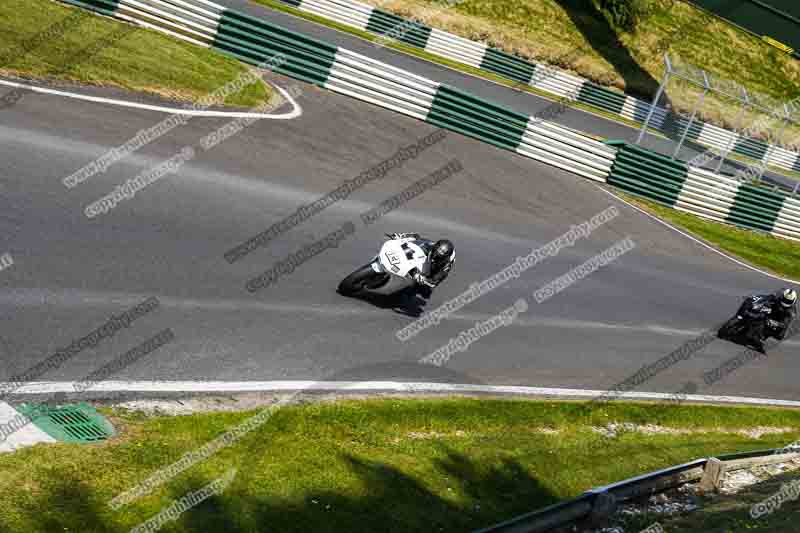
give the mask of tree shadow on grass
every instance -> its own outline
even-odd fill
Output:
[[[658,91],[661,81],[645,70],[633,56],[630,50],[621,40],[618,30],[608,21],[606,17],[596,6],[592,0],[556,0],[592,48],[613,67],[614,71],[624,80],[626,93],[650,104]],[[683,135],[685,127],[665,90],[658,102],[659,106],[673,111],[667,114],[660,129],[664,136],[677,143]],[[668,50],[671,40],[681,38],[679,30],[673,35],[667,36],[658,43],[659,53]],[[705,152],[707,148],[687,137],[684,141],[684,146],[696,152]]]
[[[488,466],[476,463],[466,456],[450,450],[444,450],[444,457],[434,461],[435,468],[448,485],[447,498],[433,492],[425,483],[394,466],[347,454],[341,457],[359,480],[351,485],[367,497],[356,496],[351,489],[339,490],[320,490],[309,493],[303,503],[260,499],[254,501],[259,531],[372,532],[462,532],[484,527],[530,510],[556,502],[557,498],[552,494],[519,463],[510,459],[503,460],[499,466]]]
[[[660,82],[654,78],[640,65],[620,39],[618,32],[609,22],[604,15],[595,5],[592,0],[556,0],[592,48],[613,67],[616,72],[624,79],[627,93],[649,101],[656,93]]]
[[[433,461],[435,469],[442,477],[431,482],[446,481],[446,496],[433,492],[426,483],[396,467],[347,453],[336,458],[344,461],[353,477],[347,487],[298,491],[306,496],[302,499],[293,498],[272,488],[245,465],[238,465],[238,473],[229,487],[220,495],[214,495],[180,515],[177,520],[166,522],[160,530],[164,532],[365,532],[463,532],[490,525],[524,512],[556,502],[557,498],[519,463],[509,458],[490,466],[474,461],[465,455],[443,448],[443,456]],[[0,531],[52,532],[56,531],[105,532],[127,531],[155,515],[152,510],[148,516],[138,516],[135,524],[122,524],[108,507],[106,499],[96,494],[92,488],[63,475],[60,480],[37,492],[35,502],[16,511],[24,516],[25,530],[11,529],[11,523],[0,515]],[[197,473],[170,490],[170,499],[161,499],[165,509],[175,501],[207,485],[213,480]],[[321,471],[318,486],[326,486],[326,473]]]

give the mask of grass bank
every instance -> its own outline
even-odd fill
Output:
[[[786,446],[800,436],[800,411],[783,409],[614,403],[587,408],[585,403],[473,398],[427,399],[382,399],[314,403],[285,407],[240,440],[116,512],[107,507],[107,501],[253,415],[255,411],[206,413],[187,416],[152,416],[115,409],[104,409],[122,435],[97,445],[40,445],[0,456],[0,526],[3,532],[118,531],[136,526],[176,500],[237,468],[237,474],[229,487],[166,525],[164,531],[383,531],[467,531],[576,495],[589,488],[711,454]],[[659,425],[665,432],[649,433],[628,430],[612,436],[591,430],[594,425],[604,427],[613,422]],[[745,434],[756,427],[773,428],[764,434]]]
[[[62,5],[48,0],[3,0],[0,4],[0,74],[101,86],[110,86],[151,93],[178,100],[197,100],[245,72],[247,67],[214,51],[183,42],[156,32],[95,15],[85,10]],[[249,107],[268,101],[271,93],[267,85],[259,83],[250,85],[227,99],[226,104]],[[3,94],[12,89],[0,88]]]
[[[739,257],[749,263],[781,276],[800,281],[800,242],[793,241],[710,221],[697,216],[670,208],[645,199],[616,191],[628,201],[663,219],[684,229],[726,252]]]

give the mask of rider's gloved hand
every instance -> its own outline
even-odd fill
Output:
[[[431,288],[435,288],[436,284],[428,280],[426,276],[418,272],[413,275],[414,281],[420,285],[424,285]]]

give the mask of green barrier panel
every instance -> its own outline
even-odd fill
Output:
[[[114,12],[118,6],[118,2],[114,0],[61,0],[67,3],[82,8],[97,12],[110,17],[114,16]]]
[[[683,189],[683,183],[682,176],[674,174],[666,174],[662,172],[653,172],[642,167],[642,165],[624,158],[618,158],[616,170],[628,172],[632,176],[638,177],[643,182],[649,182],[667,189],[673,188],[677,194]]]
[[[643,154],[629,150],[624,150],[618,158],[622,161],[634,161],[644,169],[655,172],[666,173],[666,176],[680,176],[681,184],[688,176],[688,169],[683,165],[674,165],[652,157],[648,158],[646,154]]]
[[[274,68],[275,71],[300,80],[323,87],[327,78],[327,71],[320,69],[308,68],[305,62],[295,59],[288,59],[278,68]],[[219,43],[215,47],[216,50],[223,54],[247,63],[254,65],[258,65],[275,54],[259,53],[255,53],[236,46],[231,46]]]
[[[477,99],[447,86],[443,85],[438,89],[427,117],[427,121],[438,126],[455,125],[472,132],[473,136],[477,135],[486,136],[507,149],[514,150],[519,146],[527,124],[521,120],[513,120],[513,115],[509,112],[505,113],[511,120],[505,118],[502,113],[496,110],[498,106],[487,106],[483,108],[475,103]],[[487,113],[492,107],[496,108]]]
[[[688,118],[683,125],[677,124],[678,133],[682,136],[684,131],[686,131],[686,140],[693,141],[697,141],[703,128],[704,124],[703,122],[697,120],[693,121],[687,132],[686,126],[688,125]]]
[[[519,144],[527,124],[521,120],[509,119],[501,113],[494,112],[473,103],[469,100],[464,98],[464,94],[459,92],[448,86],[440,86],[427,117],[447,118],[452,121],[461,122],[465,127],[469,126],[475,128],[484,130],[485,133],[495,135],[495,139],[511,149],[515,149]]]
[[[774,224],[783,205],[785,198],[770,198],[769,192],[749,184],[742,184],[734,200],[728,219],[732,221],[746,221],[757,226],[765,231],[773,231]]]
[[[432,117],[430,113],[425,121],[439,127],[455,132],[460,133],[466,136],[475,138],[499,148],[509,150],[514,148],[509,148],[508,142],[502,139],[498,140],[497,136],[491,135],[487,135],[483,129],[468,126],[457,120],[453,120],[445,115],[435,114]]]
[[[337,52],[337,47],[318,41],[306,38],[299,34],[295,34],[283,28],[258,21],[243,19],[230,10],[225,10],[219,22],[218,33],[248,40],[255,40],[262,39],[276,44],[280,44],[299,53],[308,53],[327,57],[332,60]]]
[[[510,108],[482,99],[469,93],[453,87],[442,84],[440,87],[444,88],[443,94],[462,100],[464,104],[469,106],[483,113],[487,113],[521,124],[527,124],[530,118],[528,115],[514,111]]]
[[[625,151],[643,155],[649,160],[661,161],[673,166],[676,168],[688,173],[688,166],[682,161],[674,159],[670,157],[641,147],[636,145],[626,144],[625,147]]]
[[[516,150],[520,143],[521,134],[515,136],[512,132],[489,126],[483,122],[457,113],[448,112],[445,106],[438,106],[437,109],[429,111],[426,121],[430,123],[442,127],[452,129],[456,127],[463,131],[470,132],[471,136],[480,138],[485,140],[489,139],[494,144],[510,150]]]
[[[432,31],[432,28],[420,23],[403,18],[376,8],[374,9],[366,27],[366,31],[380,35],[387,35],[393,39],[424,49]]]
[[[657,176],[651,176],[643,173],[641,168],[635,166],[627,165],[623,162],[614,169],[614,173],[625,179],[636,180],[643,188],[652,188],[671,197],[674,195],[674,200],[677,201],[678,196],[682,189],[681,186],[674,182],[662,180]]]
[[[277,39],[279,38],[287,40],[310,50],[321,51],[326,51],[331,54],[335,54],[338,48],[326,42],[311,38],[301,34],[252,16],[229,9],[226,9],[223,13],[223,17],[228,24],[238,25],[244,28],[254,29],[259,30],[263,33]]]
[[[481,100],[467,93],[446,85],[440,85],[437,94],[443,103],[449,103],[459,106],[463,113],[471,114],[478,117],[482,120],[497,122],[502,125],[509,124],[515,127],[526,128],[528,123],[529,117],[500,107]]]
[[[591,104],[616,114],[621,114],[626,98],[624,95],[600,88],[586,81],[581,87],[578,95],[577,100],[584,103]]]
[[[230,53],[241,59],[245,59],[249,63],[258,64],[278,54],[283,54],[287,60],[273,69],[277,72],[296,77],[321,86],[326,82],[335,59],[336,48],[301,36],[297,36],[282,28],[265,23],[251,24],[252,21],[226,10],[220,20],[218,31],[212,46],[216,49]]]
[[[629,145],[619,141],[609,141],[605,143],[620,148],[607,182],[612,185],[626,191],[674,208],[688,178],[688,168],[684,163],[650,151],[635,145]],[[784,194],[766,190],[749,184],[742,184],[738,190],[725,221],[736,226],[764,232],[772,232],[779,213],[788,197]]]
[[[534,65],[528,62],[499,50],[491,48],[487,48],[480,68],[501,76],[506,77],[518,82],[529,83],[533,76],[535,69]]]
[[[644,173],[640,167],[628,166],[624,162],[614,167],[612,171],[613,179],[607,181],[613,185],[618,180],[625,180],[628,185],[649,193],[657,195],[663,201],[668,202],[672,206],[677,203],[681,188],[676,182],[666,182],[656,177],[651,177]]]
[[[634,194],[641,197],[647,198],[669,207],[674,207],[675,201],[670,195],[666,194],[659,189],[647,186],[642,186],[641,182],[636,179],[630,179],[621,173],[617,172],[612,172],[607,180],[608,183],[627,192]]]
[[[762,142],[748,138],[738,138],[733,150],[733,152],[750,157],[759,161],[763,159],[767,152],[768,146]]]
[[[277,72],[292,76],[297,76],[311,83],[322,85],[326,80],[330,70],[329,64],[315,61],[317,58],[309,54],[311,62],[286,54],[287,48],[276,48],[272,46],[264,46],[240,40],[235,40],[219,35],[214,44],[215,49],[234,56],[239,59],[254,65],[259,65],[265,62],[270,63],[269,59],[278,54],[284,54],[285,61],[273,69]]]
[[[688,167],[683,163],[634,145],[630,145],[620,141],[609,141],[605,144],[620,147],[607,182],[622,189],[657,201],[670,207],[674,207],[677,202],[682,189],[688,176]]]

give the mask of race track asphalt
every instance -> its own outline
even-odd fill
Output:
[[[322,379],[352,375],[362,379],[470,380],[480,383],[605,389],[726,319],[746,293],[777,288],[782,283],[731,262],[616,200],[596,183],[457,134],[449,134],[442,142],[231,265],[222,257],[226,251],[436,129],[425,123],[301,83],[303,116],[291,121],[261,120],[143,190],[108,213],[89,220],[83,213],[85,206],[228,122],[224,119],[196,118],[71,190],[62,185],[63,178],[162,119],[165,114],[36,94],[0,112],[0,253],[11,252],[15,264],[0,272],[0,382],[23,372],[143,299],[156,296],[161,306],[93,348],[83,350],[35,380],[79,380],[167,327],[173,330],[176,340],[114,372],[112,378],[139,380],[247,380]],[[452,275],[434,294],[428,310],[500,270],[514,260],[614,204],[621,214],[586,238],[403,344],[393,333],[413,319],[403,314],[334,292],[339,280],[377,253],[384,232],[417,231],[431,238],[448,237],[456,243],[458,260]],[[709,388],[702,383],[702,374],[742,351],[730,343],[716,341],[701,352],[659,374],[639,389],[672,393],[689,380],[699,383],[699,393],[799,399],[797,342],[780,346],[765,360],[750,363]],[[415,363],[478,321],[500,312],[524,296],[531,306],[513,325],[501,328],[453,356],[445,369]],[[256,294],[247,292],[246,281],[347,222],[355,223],[356,233]],[[637,248],[540,305],[530,297],[535,290],[628,235]],[[358,215],[455,158],[464,170],[368,227]],[[274,75],[282,86],[297,83]]]

